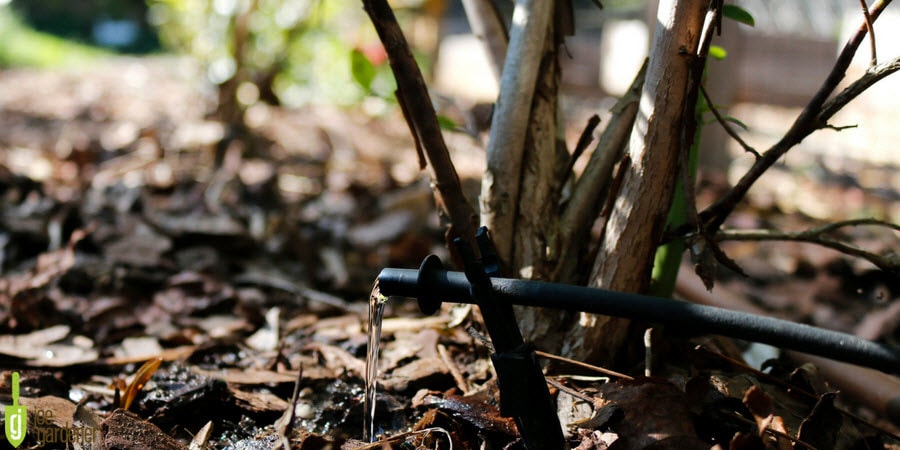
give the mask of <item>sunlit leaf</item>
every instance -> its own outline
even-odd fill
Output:
[[[148,361],[141,366],[135,375],[133,380],[125,389],[120,400],[120,406],[124,409],[128,410],[136,397],[160,366],[162,361],[162,358],[155,358]]]
[[[372,83],[376,75],[376,69],[372,62],[358,49],[351,50],[351,70],[353,78],[366,92],[370,91]]]
[[[751,14],[747,11],[739,6],[732,4],[727,4],[723,6],[723,16],[744,24],[751,26],[755,26],[755,20]]]
[[[715,45],[711,45],[708,51],[708,55],[716,59],[720,60],[724,60],[727,55],[727,51],[723,47]]]

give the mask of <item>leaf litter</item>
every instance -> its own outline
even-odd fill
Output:
[[[0,111],[0,335],[0,392],[9,392],[12,370],[21,372],[22,403],[32,411],[51,412],[50,430],[94,430],[96,444],[75,443],[76,448],[262,449],[387,448],[445,449],[522,448],[514,421],[499,414],[496,378],[489,363],[489,349],[466,328],[481,329],[477,308],[446,308],[436,317],[419,317],[410,301],[387,303],[375,423],[381,442],[361,443],[367,289],[383,267],[416,267],[428,253],[446,254],[429,187],[417,170],[412,143],[399,117],[370,118],[358,112],[325,107],[290,112],[257,104],[253,113],[266,117],[250,130],[255,138],[218,148],[228,130],[205,119],[215,102],[168,67],[172,60],[122,61],[87,73],[8,71],[0,75],[0,93],[8,100]],[[767,374],[733,362],[741,351],[716,339],[672,344],[656,352],[654,376],[620,380],[556,361],[548,373],[572,449],[685,448],[898,448],[895,425],[842,398],[815,370],[772,360]],[[798,245],[732,242],[722,246],[757,283],[721,274],[717,285],[740,286],[763,307],[785,317],[852,332],[854,327],[869,338],[896,343],[898,322],[893,300],[900,294],[896,281],[834,253]],[[755,201],[733,221],[802,229],[808,222],[801,214],[772,215],[773,207]],[[892,248],[898,236],[850,229],[853,237],[877,249]],[[470,137],[453,146],[477,154]],[[26,445],[47,444],[30,433]]]

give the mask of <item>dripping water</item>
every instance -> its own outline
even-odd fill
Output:
[[[374,442],[374,427],[378,354],[382,327],[384,308],[388,298],[382,295],[379,289],[378,281],[376,278],[369,300],[368,323],[368,340],[366,362],[363,433],[363,442]]]

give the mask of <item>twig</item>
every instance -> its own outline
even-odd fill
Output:
[[[289,436],[295,415],[296,408],[303,377],[303,368],[301,364],[298,372],[289,407],[275,423],[274,426],[278,434],[279,440],[275,447],[276,449],[291,450],[291,445]]]
[[[820,450],[815,447],[797,438],[782,432],[767,427],[760,431],[789,440],[799,446],[811,450]],[[735,412],[731,412],[723,411],[723,413],[729,415],[731,419],[737,420],[746,424],[759,427],[757,423],[742,416]]]
[[[594,114],[589,119],[587,124],[581,134],[566,165],[563,170],[561,178],[564,180],[573,175],[572,171],[577,161],[591,143],[593,139],[593,132],[600,123],[600,119],[598,115]]]
[[[698,243],[693,243],[689,247],[691,258],[695,263],[695,271],[711,290],[715,263],[713,256],[725,255],[707,235],[707,231],[701,224],[696,203],[694,171],[691,165],[691,153],[694,149],[695,140],[698,136],[698,123],[697,107],[702,88],[702,77],[706,64],[707,56],[712,37],[713,31],[717,26],[722,6],[721,1],[712,1],[706,12],[696,55],[687,80],[687,96],[683,106],[683,123],[679,138],[678,168],[683,196],[682,205],[672,205],[683,209],[683,219],[697,234]],[[727,258],[718,258],[727,266]]]
[[[446,429],[439,427],[431,427],[420,430],[415,430],[402,433],[397,435],[384,438],[378,441],[361,445],[357,447],[353,447],[354,450],[379,450],[396,448],[391,444],[401,444],[401,449],[403,444],[408,439],[422,435],[424,437],[433,432],[443,433],[446,437],[449,445],[449,450],[453,450],[453,442],[451,433]],[[414,448],[422,448],[418,446]]]
[[[490,0],[462,0],[463,5],[468,21],[473,32],[484,44],[490,58],[491,68],[495,77],[495,81],[499,84],[506,55],[509,38],[507,31],[495,4]]]
[[[717,230],[736,207],[759,177],[789,150],[814,131],[822,127],[823,107],[831,94],[843,79],[852,60],[867,31],[866,25],[862,24],[855,33],[845,44],[828,76],[784,136],[758,159],[730,191],[701,213],[701,220],[706,223],[709,230]],[[871,20],[875,21],[891,0],[879,0],[870,11]]]
[[[824,127],[828,120],[848,103],[874,84],[884,78],[900,70],[900,57],[896,57],[881,64],[870,67],[865,74],[844,89],[833,98],[824,104],[818,116],[818,121]]]
[[[742,147],[744,151],[753,154],[758,159],[762,156],[753,147],[746,143],[722,115],[714,104],[705,88],[701,84],[700,91],[711,112],[727,134],[731,137]]]
[[[430,174],[436,202],[443,214],[448,217],[452,225],[451,231],[468,240],[473,240],[477,226],[477,216],[462,191],[458,175],[451,160],[423,77],[392,11],[386,0],[363,0],[364,6],[388,55],[391,68],[398,85],[398,97],[415,138],[421,145],[430,168]]]
[[[816,244],[836,250],[842,253],[867,260],[882,270],[900,275],[900,258],[879,255],[824,235],[841,227],[867,225],[883,226],[900,231],[900,225],[890,223],[873,219],[857,219],[832,223],[819,227],[797,232],[785,232],[769,230],[725,230],[716,234],[716,241],[752,241],[771,240],[804,242]]]
[[[900,231],[900,225],[885,221],[872,218],[862,218],[858,219],[852,219],[834,222],[809,230],[822,234],[832,232],[844,227],[867,226],[880,226],[889,228]]]
[[[851,129],[858,128],[858,124],[845,125],[839,126],[827,124],[827,125],[823,126],[823,128],[828,129],[839,132],[847,129]]]
[[[867,29],[869,36],[871,52],[870,66],[877,66],[876,46],[875,39],[876,39],[874,31],[873,20],[871,16],[867,5],[865,0],[859,0],[864,17]]]
[[[604,368],[568,358],[537,350],[536,349],[535,354],[540,357],[553,360],[567,363],[591,370],[607,375],[620,378],[627,380],[633,380],[634,378],[630,376]]]
[[[468,394],[471,391],[467,381],[457,365],[453,361],[446,347],[441,344],[437,345],[438,354],[450,372],[456,383],[464,395]]]
[[[595,399],[589,396],[567,386],[553,379],[547,378],[546,380],[548,384],[572,396],[593,404]]]

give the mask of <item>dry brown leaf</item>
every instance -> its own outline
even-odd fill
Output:
[[[751,413],[755,419],[759,435],[762,436],[774,418],[773,411],[773,403],[771,398],[757,386],[752,386],[744,392],[743,402]]]
[[[229,390],[235,397],[240,405],[255,412],[281,412],[291,407],[290,403],[271,393],[265,392],[248,392],[229,385]]]

